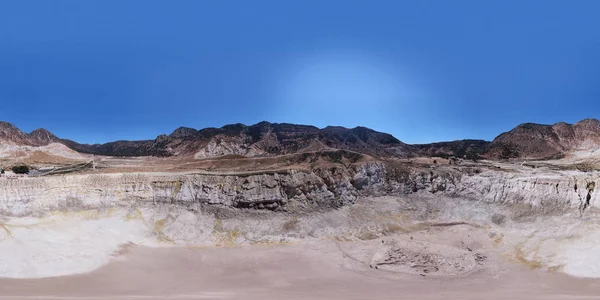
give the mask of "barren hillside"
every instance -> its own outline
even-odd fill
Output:
[[[339,150],[348,150],[380,158],[402,158],[422,156],[453,157],[471,159],[509,159],[513,158],[532,159],[555,159],[579,151],[594,151],[600,147],[600,121],[593,119],[587,119],[574,124],[560,123],[549,125],[524,123],[509,131],[501,134],[491,142],[480,140],[464,140],[414,145],[405,144],[391,135],[363,127],[349,128],[330,126],[320,129],[313,126],[263,122],[248,126],[241,124],[226,125],[220,128],[208,128],[197,130],[192,128],[180,127],[168,135],[159,135],[155,140],[125,141],[117,141],[104,144],[80,144],[74,141],[59,138],[44,129],[39,129],[27,134],[7,122],[0,123],[0,143],[21,146],[41,147],[54,143],[59,143],[81,153],[109,156],[148,156],[204,159],[235,155],[242,157],[259,157],[284,155],[307,152]]]

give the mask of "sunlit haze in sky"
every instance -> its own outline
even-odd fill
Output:
[[[262,121],[308,124],[317,126],[338,125],[347,127],[364,126],[392,134],[403,142],[418,143],[469,138],[489,140],[523,122],[550,123],[600,117],[600,1],[290,1],[271,0],[267,1],[4,1],[0,6],[0,119],[10,122],[27,132],[42,126],[60,137],[88,143],[104,142],[122,139],[151,139],[182,126],[197,128],[218,127],[232,123],[253,124]]]

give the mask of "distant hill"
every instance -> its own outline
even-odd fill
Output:
[[[546,125],[530,123],[524,123],[509,131],[501,134],[493,140],[488,151],[487,156],[491,158],[516,158],[541,159],[560,158],[569,152],[576,151],[592,150],[600,147],[600,121],[595,119],[587,119],[573,124],[569,124],[561,122],[553,125]]]
[[[471,159],[507,159],[511,158],[540,159],[559,158],[572,151],[597,149],[600,145],[600,121],[593,119],[587,119],[574,124],[560,123],[549,125],[524,123],[509,131],[501,134],[492,141],[476,140],[466,140],[410,145],[404,143],[389,134],[380,132],[364,127],[347,128],[336,126],[329,126],[321,129],[314,126],[283,123],[261,122],[253,125],[235,124],[226,125],[220,128],[206,128],[198,130],[186,127],[180,127],[168,135],[159,135],[155,140],[118,141],[101,144],[82,144],[66,139],[61,139],[44,129],[38,129],[26,134],[8,122],[0,122],[0,143],[31,146],[45,146],[52,143],[62,143],[73,150],[83,153],[113,156],[176,156],[200,158],[218,157],[227,155],[256,156],[270,156],[335,149],[349,150],[377,157],[401,157],[422,156],[457,157]]]
[[[379,156],[407,156],[411,154],[409,147],[389,134],[379,132],[363,127],[358,127],[350,129],[341,127],[328,127],[321,129],[313,126],[278,123],[261,122],[257,124],[249,126],[238,124],[227,125],[220,128],[207,128],[199,130],[183,127],[178,128],[169,135],[160,135],[155,140],[135,141],[119,141],[102,144],[88,145],[66,140],[61,141],[66,145],[79,152],[107,155],[128,156],[142,156],[146,155],[163,156],[192,156],[198,158],[204,158],[228,155],[258,156],[267,155],[279,155],[326,149],[344,149]]]
[[[490,147],[491,142],[482,140],[468,140],[462,140],[447,142],[439,142],[427,144],[420,144],[412,145],[413,154],[414,153],[421,156],[448,157],[454,157],[472,159],[483,159]]]
[[[56,142],[60,142],[60,139],[48,131],[42,128],[35,130],[28,134],[23,132],[13,125],[9,123],[0,121],[0,142],[8,143],[17,145],[34,146],[44,146]]]

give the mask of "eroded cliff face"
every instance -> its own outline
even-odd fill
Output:
[[[356,199],[356,193],[350,193],[342,188],[343,184],[330,182],[327,186],[323,179],[310,171],[288,171],[253,174],[224,175],[206,174],[178,174],[88,175],[0,180],[0,207],[5,215],[26,215],[38,211],[68,208],[73,209],[84,209],[117,206],[126,206],[150,204],[174,204],[184,206],[200,204],[239,208],[248,208],[284,210],[294,206],[306,209],[315,209],[322,206],[342,205]]]
[[[581,213],[593,206],[597,206],[594,200],[598,198],[598,192],[595,187],[600,177],[599,173],[562,173],[547,175],[540,175],[533,173],[526,174],[500,173],[489,172],[476,176],[463,178],[458,195],[491,203],[514,204],[526,204],[535,207],[548,207],[579,208]]]
[[[292,212],[303,212],[335,208],[354,203],[358,197],[410,194],[436,194],[490,203],[525,205],[536,207],[575,208],[582,212],[594,206],[598,193],[596,188],[600,175],[596,173],[556,173],[527,171],[499,171],[484,169],[477,170],[442,167],[428,169],[400,166],[385,162],[371,162],[347,167],[342,165],[310,170],[290,170],[221,174],[214,173],[172,174],[165,173],[74,175],[0,180],[0,208],[5,215],[27,215],[39,211],[68,208],[72,209],[151,204],[172,204],[184,206],[201,205],[243,209],[263,209]]]

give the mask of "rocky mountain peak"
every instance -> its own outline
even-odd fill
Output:
[[[189,137],[195,135],[198,131],[195,129],[187,127],[179,127],[169,135],[169,137],[174,138],[180,139]]]
[[[51,143],[58,142],[61,140],[49,131],[43,128],[40,128],[33,131],[27,135],[29,142],[34,145],[38,146],[47,145]]]
[[[25,134],[15,126],[12,124],[7,122],[1,121],[0,122],[0,133],[3,133],[7,135],[18,134]]]
[[[0,121],[0,139],[6,142],[10,142],[18,144],[28,144],[27,135],[12,124],[7,122]]]
[[[600,120],[595,119],[591,118],[588,118],[576,123],[572,126],[577,126],[583,128],[587,130],[596,130],[600,131]]]

